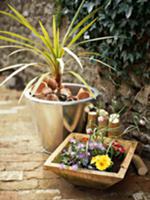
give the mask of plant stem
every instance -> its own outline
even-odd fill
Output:
[[[62,76],[59,72],[56,76],[56,78],[55,78],[58,85],[58,90],[60,90],[62,83]]]

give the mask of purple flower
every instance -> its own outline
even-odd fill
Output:
[[[76,171],[77,169],[78,171],[78,166],[79,165],[75,164],[71,166],[71,169]]]
[[[66,165],[62,163],[60,165],[60,169],[65,169],[66,167]]]
[[[79,153],[79,158],[82,159],[86,157],[86,153]]]
[[[91,150],[98,149],[103,151],[104,149],[105,151],[105,148],[102,143],[90,141],[89,144],[89,149]]]
[[[90,154],[89,152],[82,152],[84,153],[79,153],[78,157],[80,158],[78,159],[82,159],[87,157],[91,155]]]
[[[71,138],[70,140],[70,144],[71,143],[75,144],[76,142],[77,141],[73,138]]]
[[[94,142],[92,142],[90,141],[88,145],[89,145],[89,149],[92,150],[95,148]]]
[[[86,146],[82,143],[78,143],[77,148],[78,146],[78,149],[84,148]]]
[[[105,150],[105,148],[103,144],[101,143],[97,143],[97,148],[103,151]]]

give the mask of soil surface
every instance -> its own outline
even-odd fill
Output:
[[[0,159],[0,200],[111,200],[150,200],[150,172],[145,176],[138,176],[132,162],[124,180],[112,187],[104,191],[74,186],[51,172],[43,169],[43,164],[49,155],[43,152],[43,149],[37,134],[35,126],[33,124],[31,116],[31,112],[28,108],[25,101],[18,105],[17,103],[20,93],[16,91],[3,88],[0,88]],[[146,166],[150,169],[150,161],[145,159]]]

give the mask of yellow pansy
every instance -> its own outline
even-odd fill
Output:
[[[109,167],[110,167],[111,164],[112,166],[112,162],[109,156],[107,155],[98,155],[94,157],[93,157],[91,161],[91,164],[94,164],[95,163],[96,168],[101,171],[105,170]]]
[[[98,155],[94,157],[93,156],[90,163],[92,164],[96,163],[99,159],[100,155]]]

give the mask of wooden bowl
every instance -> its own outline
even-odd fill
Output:
[[[62,165],[57,161],[59,156],[62,151],[66,146],[70,140],[71,138],[80,139],[84,137],[88,137],[88,135],[86,134],[73,133],[68,136],[48,158],[44,165],[45,168],[50,170],[60,176],[66,179],[70,182],[76,185],[79,185],[88,187],[104,189],[109,187],[117,183],[123,179],[124,178],[135,151],[137,144],[137,142],[125,140],[117,139],[117,141],[125,147],[126,151],[126,156],[121,164],[119,171],[117,173],[113,172],[109,172],[99,171],[94,170],[82,169],[74,170],[68,167],[66,168],[62,168]],[[110,141],[111,139],[106,137],[106,141]]]

